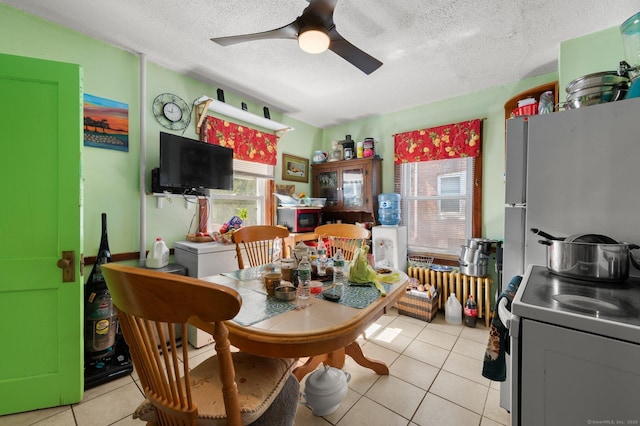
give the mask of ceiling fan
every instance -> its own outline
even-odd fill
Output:
[[[370,74],[381,66],[381,62],[358,48],[343,38],[337,31],[333,19],[333,14],[337,0],[308,0],[309,4],[304,10],[302,14],[289,24],[279,28],[263,32],[241,35],[211,38],[212,41],[222,46],[226,46],[243,42],[270,39],[297,39],[301,49],[309,53],[320,53],[328,49],[337,54],[365,73]]]

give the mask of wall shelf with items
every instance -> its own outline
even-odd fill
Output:
[[[538,101],[543,92],[549,91],[553,91],[554,107],[559,104],[559,88],[558,81],[543,84],[517,94],[511,98],[504,104],[505,116],[505,120],[511,118],[511,114],[518,106],[518,101],[530,97],[535,99]]]
[[[256,125],[260,127],[274,131],[278,137],[287,132],[295,129],[290,126],[265,118],[247,111],[219,101],[207,96],[202,96],[194,102],[196,110],[196,130],[198,134],[205,119],[208,111],[213,111],[228,117],[237,119],[244,122]]]

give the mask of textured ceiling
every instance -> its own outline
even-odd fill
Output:
[[[345,39],[385,64],[368,76],[331,51],[313,56],[301,51],[294,40],[261,40],[223,47],[211,42],[210,38],[270,30],[291,23],[308,4],[306,0],[46,0],[0,0],[4,3],[135,53],[144,53],[148,60],[229,91],[302,121],[322,128],[362,118],[396,111],[472,92],[556,70],[560,42],[621,24],[626,19],[640,10],[640,0],[539,0],[535,1],[469,0],[339,0],[335,9],[334,20],[336,28]]]

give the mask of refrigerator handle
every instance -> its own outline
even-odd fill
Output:
[[[498,306],[498,314],[500,319],[504,326],[508,329],[510,329],[510,327],[512,316],[511,312],[506,308],[506,305],[508,301],[506,298],[503,298],[499,301]]]

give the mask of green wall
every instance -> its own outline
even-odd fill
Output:
[[[560,44],[559,65],[560,78],[559,83],[563,95],[560,100],[566,100],[566,93],[564,89],[568,83],[575,79],[588,74],[605,71],[613,71],[617,69],[619,62],[625,59],[623,40],[618,26],[607,29],[578,38],[565,41]]]
[[[487,238],[502,239],[504,210],[504,141],[505,137],[504,104],[508,99],[525,90],[557,79],[557,75],[553,73],[522,81],[507,84],[482,91],[421,106],[378,117],[364,119],[325,130],[325,140],[329,148],[331,139],[343,140],[346,133],[351,135],[356,140],[362,140],[366,137],[376,138],[376,151],[383,159],[383,191],[393,193],[393,135],[397,133],[478,118],[483,118],[483,236]]]
[[[139,176],[140,138],[140,69],[143,61],[139,55],[118,48],[0,4],[0,52],[18,55],[80,64],[84,70],[84,87],[86,93],[123,102],[129,105],[129,153],[85,147],[83,162],[84,194],[84,245],[87,257],[95,255],[99,244],[100,212],[108,213],[111,251],[117,253],[137,251],[139,246],[140,212]],[[501,239],[503,232],[504,168],[504,102],[522,91],[559,78],[561,88],[573,78],[591,72],[614,69],[622,58],[622,42],[617,27],[561,43],[560,49],[560,75],[553,73],[502,85],[478,92],[376,117],[372,117],[321,130],[272,110],[271,115],[274,120],[293,126],[296,130],[286,133],[280,140],[277,151],[310,158],[315,149],[329,150],[332,139],[341,140],[350,133],[356,141],[369,137],[377,139],[376,150],[383,158],[383,192],[393,191],[393,133],[483,117],[483,237]],[[158,134],[163,128],[155,121],[151,112],[152,101],[160,93],[168,92],[176,94],[189,103],[203,95],[215,97],[216,87],[176,73],[148,61],[146,65],[146,132],[147,180],[152,168],[158,165]],[[156,236],[162,236],[171,248],[175,240],[183,240],[196,211],[194,207],[187,209],[183,200],[163,201],[163,208],[157,208],[155,196],[146,195],[147,244],[149,249]],[[242,101],[248,103],[249,111],[261,115],[263,107],[225,90],[226,103],[239,106]],[[184,137],[197,138],[194,122],[185,130]],[[310,185],[296,183],[296,191],[310,192]],[[281,169],[278,163],[276,170],[276,181],[280,183]]]
[[[84,210],[84,245],[87,257],[97,254],[100,236],[100,212],[107,212],[111,252],[115,253],[138,251],[140,228],[139,165],[140,151],[140,71],[142,60],[139,55],[123,50],[4,5],[0,5],[0,52],[17,55],[79,64],[84,69],[84,92],[125,103],[129,106],[129,153],[88,147],[83,150]],[[202,95],[215,96],[217,87],[189,78],[147,61],[146,72],[146,135],[147,177],[149,183],[151,170],[159,165],[158,133],[165,129],[156,122],[151,112],[151,104],[158,94],[169,92],[180,96],[189,104]],[[176,199],[163,202],[163,207],[158,210],[155,197],[146,195],[147,248],[150,248],[157,235],[163,237],[171,248],[174,241],[184,239],[195,211],[193,207],[186,209],[184,201]],[[305,157],[322,144],[322,130],[285,116],[271,109],[271,118],[292,126],[296,131],[286,133],[279,141],[279,151]],[[225,90],[226,103],[239,106],[242,101],[247,102],[250,113],[262,114],[262,106],[240,98]],[[183,135],[197,140],[193,116],[192,122]],[[310,185],[297,183],[296,190],[310,192]],[[279,163],[276,170],[276,177],[282,176]]]

